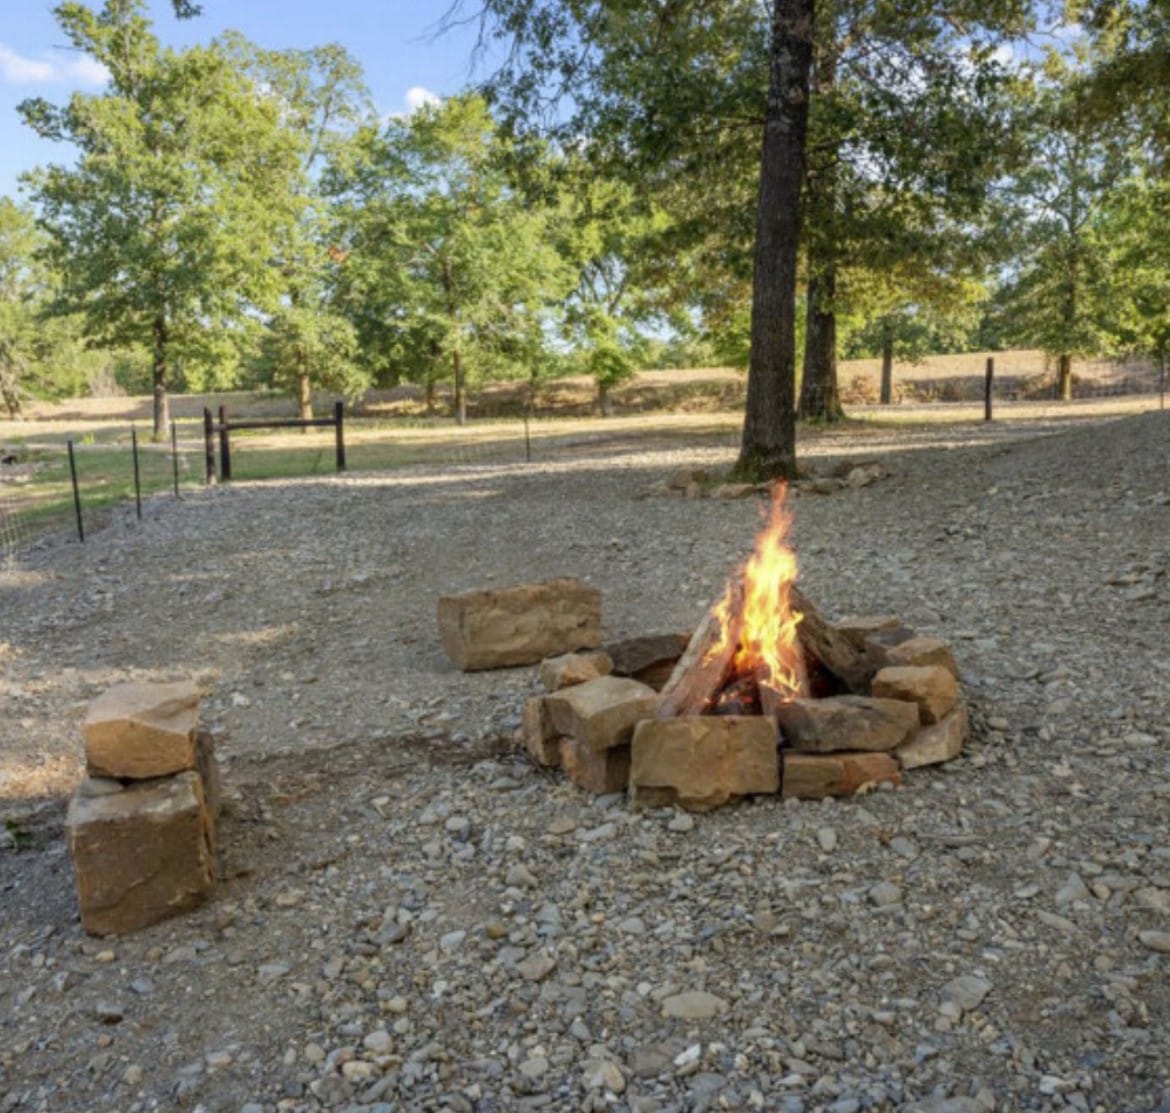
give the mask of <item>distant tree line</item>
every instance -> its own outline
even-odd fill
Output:
[[[791,472],[794,415],[831,422],[840,416],[838,356],[880,355],[888,374],[895,358],[999,346],[1041,347],[1054,358],[1057,391],[1068,398],[1074,357],[1133,351],[1165,359],[1170,342],[1170,189],[1166,172],[1170,7],[1165,0],[1101,0],[1059,9],[1026,0],[904,0],[677,1],[668,5],[557,0],[485,0],[482,33],[507,42],[506,62],[483,87],[386,121],[375,115],[359,66],[340,46],[271,52],[235,34],[180,51],[159,42],[139,0],[107,0],[99,7],[68,1],[55,10],[65,36],[110,71],[107,88],[60,105],[26,100],[20,112],[40,135],[70,143],[76,157],[26,174],[29,207],[0,199],[0,402],[15,414],[26,396],[75,393],[104,378],[154,391],[156,434],[166,427],[170,390],[269,386],[290,392],[306,412],[318,387],[354,396],[370,385],[418,384],[436,409],[439,385],[451,384],[455,418],[466,420],[468,388],[491,378],[538,383],[556,373],[590,374],[604,412],[612,388],[652,361],[749,365],[748,410],[739,468],[747,475]]]

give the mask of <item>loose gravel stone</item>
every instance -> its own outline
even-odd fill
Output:
[[[606,641],[692,628],[745,554],[759,522],[756,501],[644,498],[651,483],[677,469],[727,467],[734,453],[728,443],[651,448],[616,431],[601,445],[580,442],[527,465],[451,460],[445,468],[228,486],[145,503],[143,521],[117,510],[79,546],[62,534],[0,569],[0,814],[0,1109],[48,1113],[196,1109],[276,1113],[408,1109],[852,1110],[1159,1109],[1170,1050],[1170,982],[1163,976],[1170,911],[1164,760],[1170,740],[1170,671],[1163,644],[1170,617],[1170,423],[1157,413],[1113,423],[1066,421],[1076,404],[1046,424],[834,429],[805,443],[810,463],[880,459],[892,473],[879,484],[794,500],[802,585],[828,615],[888,613],[952,645],[971,713],[971,742],[955,763],[907,773],[904,787],[824,805],[757,798],[703,816],[628,811],[621,796],[594,799],[535,766],[510,741],[526,699],[540,691],[536,668],[463,675],[449,666],[434,636],[436,595],[570,574],[602,588]],[[82,935],[61,837],[61,798],[39,804],[35,790],[65,792],[78,772],[77,725],[88,701],[113,682],[196,679],[225,764],[220,887],[205,908],[113,943]]]

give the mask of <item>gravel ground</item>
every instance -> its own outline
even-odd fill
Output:
[[[0,839],[0,1111],[513,1110],[1035,1110],[1170,1111],[1170,835],[1167,617],[1170,613],[1170,420],[1154,414],[1117,421],[820,437],[811,455],[876,454],[894,474],[869,488],[797,500],[796,538],[805,589],[827,612],[891,612],[954,643],[974,712],[974,737],[962,761],[910,775],[904,788],[824,805],[760,799],[698,818],[668,810],[629,814],[621,798],[589,798],[524,761],[507,743],[534,669],[460,676],[443,659],[434,631],[434,598],[443,592],[557,575],[579,575],[603,588],[609,637],[689,628],[748,549],[758,521],[757,504],[645,497],[650,484],[680,464],[726,462],[725,450],[649,451],[635,443],[545,464],[247,485],[148,504],[142,524],[121,515],[83,547],[52,539],[0,576],[0,813],[12,822]],[[79,721],[87,701],[116,679],[198,678],[225,766],[224,881],[204,909],[120,941],[82,935],[61,835],[63,793],[79,775]]]

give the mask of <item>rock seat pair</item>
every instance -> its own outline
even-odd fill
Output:
[[[87,774],[71,800],[66,821],[67,842],[74,866],[82,923],[91,934],[112,935],[130,933],[198,905],[212,889],[216,878],[216,819],[219,803],[219,776],[211,734],[198,728],[199,692],[192,682],[120,684],[106,691],[90,705],[83,726]]]

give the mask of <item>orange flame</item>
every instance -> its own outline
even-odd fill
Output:
[[[797,641],[797,627],[803,616],[791,607],[790,592],[798,571],[796,555],[787,540],[793,517],[785,502],[786,486],[777,483],[765,527],[756,539],[755,548],[743,570],[743,594],[739,622],[733,612],[736,605],[734,581],[730,584],[717,610],[724,643],[712,649],[712,655],[726,648],[726,639],[739,627],[738,646],[733,663],[733,672],[738,675],[754,673],[762,686],[769,687],[780,701],[797,698],[804,694],[804,673],[802,653]]]

